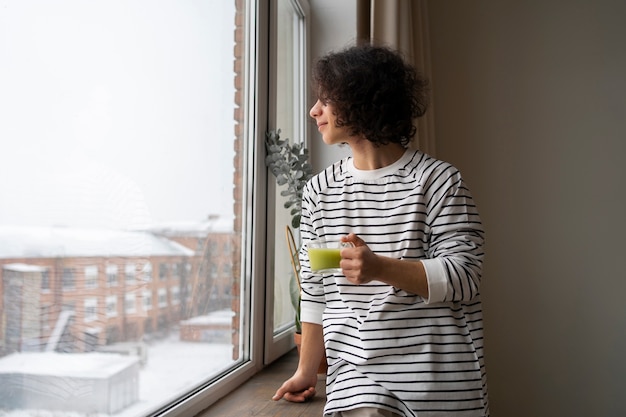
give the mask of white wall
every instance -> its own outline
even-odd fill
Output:
[[[626,244],[626,163],[626,3],[622,1],[542,0],[520,1],[484,0],[471,1],[436,0],[428,2],[433,66],[433,83],[438,157],[450,161],[462,170],[478,203],[488,236],[483,291],[486,326],[486,357],[493,416],[507,417],[576,416],[626,416],[626,270],[624,263]]]
[[[355,43],[356,35],[356,0],[309,0],[311,8],[311,25],[310,29],[311,43],[311,63],[315,62],[316,58],[334,50],[338,50]],[[319,172],[336,161],[349,154],[349,149],[336,146],[328,146],[323,143],[313,119],[309,119],[310,123],[309,138],[309,147],[311,154],[311,162],[315,173]],[[316,99],[314,94],[310,94],[311,102],[311,107]]]

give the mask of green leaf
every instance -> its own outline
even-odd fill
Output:
[[[299,214],[292,217],[292,226],[294,229],[298,229],[300,225],[301,215],[300,216]]]
[[[274,175],[277,185],[281,187],[280,195],[287,198],[285,205],[287,209],[291,208],[290,212],[292,217],[291,221],[292,227],[299,228],[301,217],[301,209],[302,191],[306,183],[312,176],[312,168],[308,161],[309,152],[302,142],[296,140],[292,141],[287,138],[280,138],[281,129],[275,130],[270,130],[265,133],[265,149],[267,154],[265,160],[270,172]]]

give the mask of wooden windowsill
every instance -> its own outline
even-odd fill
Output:
[[[298,358],[298,352],[294,349],[258,373],[237,389],[218,401],[202,413],[198,417],[231,417],[252,416],[275,417],[321,417],[326,400],[325,389],[325,379],[323,375],[319,376],[316,396],[311,400],[305,403],[292,403],[282,400],[277,402],[270,399],[283,382],[292,375],[297,366]]]

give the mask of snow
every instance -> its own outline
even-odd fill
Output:
[[[138,231],[123,231],[104,229],[85,229],[54,227],[40,227],[0,226],[0,258],[37,258],[107,256],[159,256],[163,255],[184,256],[193,256],[195,252],[167,238],[155,236],[151,233]]]
[[[210,216],[207,220],[200,222],[191,221],[183,222],[185,221],[163,223],[159,223],[137,230],[150,232],[161,235],[167,236],[173,234],[177,236],[188,236],[203,237],[210,233],[233,233],[233,216],[227,215],[225,216]]]
[[[119,372],[139,360],[135,357],[124,357],[116,354],[96,353],[83,353],[67,354],[52,352],[25,352],[23,353],[16,353],[0,358],[0,373],[21,373],[35,375],[45,375],[65,377],[88,378],[104,378]]]
[[[144,416],[191,390],[206,381],[232,363],[232,344],[210,344],[179,341],[176,335],[169,338],[149,345],[147,364],[140,370],[139,383],[139,401],[121,412],[110,416],[105,414],[96,416],[91,413],[88,417],[137,417]],[[80,413],[48,410],[4,410],[0,409],[0,417],[86,417]],[[58,364],[48,363],[49,368],[57,368]]]
[[[181,325],[207,325],[214,324],[231,325],[234,312],[229,309],[224,309],[206,315],[198,316],[192,318],[187,320],[181,321]]]
[[[9,264],[6,264],[2,265],[2,269],[17,272],[42,272],[46,271],[46,268],[38,266],[25,264],[21,263],[13,263]]]

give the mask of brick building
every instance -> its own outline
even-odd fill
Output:
[[[85,352],[118,342],[139,341],[165,334],[184,320],[229,306],[232,283],[232,231],[215,229],[216,218],[192,227],[159,229],[151,231],[120,231],[47,228],[1,227],[0,233],[0,355],[25,351],[62,351]]]

